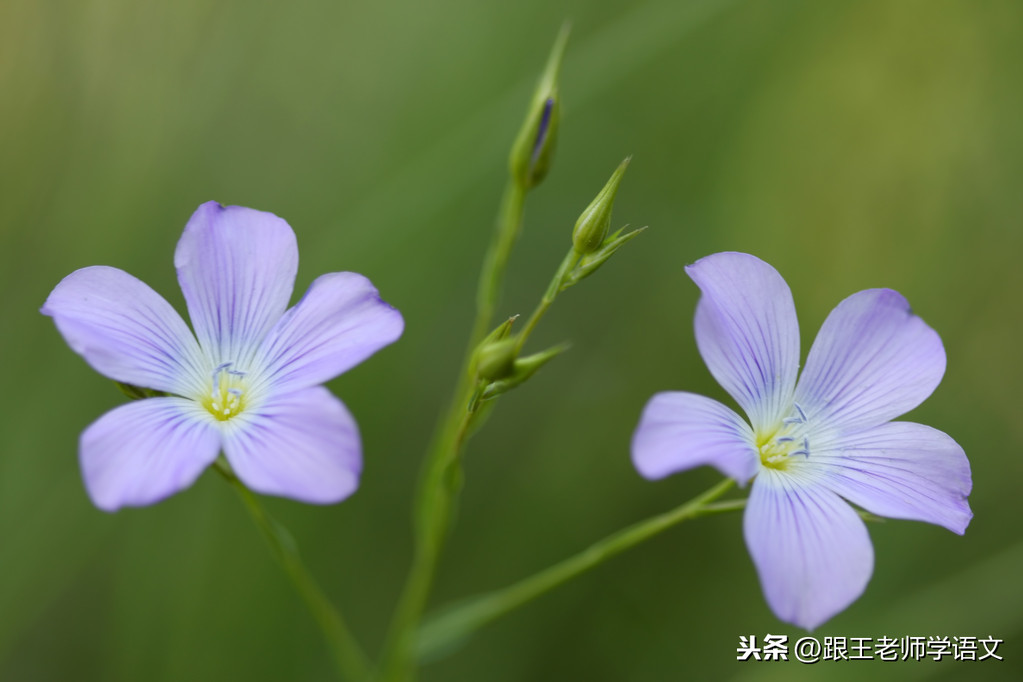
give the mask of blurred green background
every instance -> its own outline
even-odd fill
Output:
[[[63,275],[92,263],[121,266],[184,308],[171,261],[175,244],[192,210],[208,199],[274,211],[296,228],[301,252],[298,293],[323,271],[354,270],[368,275],[408,322],[402,341],[330,384],[359,418],[366,456],[362,488],[350,501],[325,509],[269,498],[266,505],[293,531],[310,565],[371,650],[378,647],[410,557],[409,498],[425,443],[449,396],[471,319],[475,282],[505,176],[505,159],[535,80],[562,19],[575,23],[563,71],[563,121],[554,169],[528,203],[526,227],[512,260],[501,314],[529,312],[568,246],[572,223],[624,155],[635,155],[616,205],[615,222],[651,226],[596,276],[563,295],[530,343],[535,350],[568,339],[574,348],[501,404],[469,449],[464,500],[435,595],[434,605],[524,577],[629,523],[672,507],[720,478],[708,469],[647,483],[630,466],[629,440],[643,404],[657,390],[685,389],[727,399],[701,363],[691,333],[697,293],[682,266],[720,249],[753,252],[776,266],[793,288],[806,350],[825,315],[843,297],[867,287],[896,287],[944,338],[949,371],[933,397],[907,417],[945,430],[964,446],[974,468],[973,520],[964,538],[919,522],[872,523],[877,568],[865,596],[814,634],[822,636],[991,635],[1004,640],[1001,663],[736,663],[738,635],[801,632],[777,622],[764,602],[735,514],[681,525],[481,632],[458,654],[424,668],[425,681],[811,679],[1019,679],[1023,672],[1023,530],[1021,526],[1023,257],[1023,5],[1015,0],[860,2],[779,1],[513,2],[170,2],[6,0],[0,5],[0,319],[0,680],[324,680],[332,670],[319,634],[229,487],[209,472],[190,490],[154,507],[104,514],[88,503],[76,464],[79,431],[124,398],[70,350],[38,308]]]

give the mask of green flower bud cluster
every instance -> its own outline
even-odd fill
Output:
[[[566,343],[529,356],[519,357],[525,342],[558,294],[596,271],[618,250],[645,228],[625,233],[623,228],[609,235],[614,202],[623,177],[631,160],[630,156],[622,161],[602,189],[576,220],[572,234],[572,246],[550,283],[537,308],[517,334],[510,333],[515,318],[508,319],[477,344],[470,368],[470,377],[476,386],[470,405],[470,412],[479,408],[479,402],[491,399],[521,384],[530,378],[545,364],[568,348]],[[560,122],[559,73],[568,34],[567,26],[560,32],[532,98],[528,110],[509,157],[510,193],[506,194],[507,220],[499,223],[498,236],[488,256],[481,282],[481,310],[488,311],[496,299],[497,285],[521,222],[521,206],[527,192],[544,179],[551,165]]]
[[[573,246],[559,268],[536,310],[520,333],[512,335],[511,328],[516,318],[510,318],[490,333],[477,347],[473,365],[473,377],[480,382],[474,400],[488,400],[521,384],[530,378],[545,364],[568,348],[566,343],[526,357],[519,357],[522,347],[538,321],[553,302],[558,293],[572,286],[596,271],[625,244],[646,228],[642,228],[625,233],[623,228],[608,236],[613,206],[622,179],[631,159],[629,157],[622,161],[603,188],[577,219],[572,235]]]

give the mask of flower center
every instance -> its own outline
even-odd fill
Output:
[[[810,444],[808,436],[808,421],[804,412],[798,403],[794,403],[794,414],[786,418],[772,430],[757,434],[756,442],[762,465],[777,470],[786,470],[791,462],[790,458],[798,455],[808,459],[810,455]]]
[[[227,421],[244,410],[246,404],[245,387],[245,372],[230,369],[233,363],[229,362],[220,365],[213,371],[210,390],[199,402],[217,419],[221,421]]]

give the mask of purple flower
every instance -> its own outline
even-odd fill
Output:
[[[355,491],[361,470],[361,446],[356,423],[343,404],[320,384],[346,371],[401,336],[404,322],[399,312],[381,300],[369,280],[355,273],[330,273],[317,278],[297,305],[287,310],[299,261],[295,236],[288,223],[272,214],[208,201],[192,215],[176,248],[175,264],[195,335],[169,303],[146,284],[118,268],[99,266],[78,269],[60,282],[42,306],[71,347],[101,374],[118,381],[167,393],[116,407],[88,427],[80,438],[80,459],[86,487],[93,502],[103,510],[151,504],[190,486],[222,450],[237,476],[252,490],[313,503],[334,503]]]
[[[920,404],[938,385],[945,370],[945,354],[939,336],[918,317],[899,293],[889,289],[864,290],[846,298],[830,313],[813,344],[798,384],[799,332],[791,291],[775,269],[752,255],[720,252],[685,268],[702,292],[695,316],[695,341],[713,376],[746,412],[749,422],[721,403],[689,392],[666,392],[655,395],[645,408],[631,445],[634,464],[643,476],[653,479],[707,463],[743,484],[754,478],[744,517],[744,536],[770,607],[781,620],[812,629],[844,609],[862,593],[873,570],[873,550],[864,522],[842,498],[880,516],[928,521],[962,535],[972,516],[966,498],[972,487],[969,463],[961,447],[946,434],[921,424],[890,421]]]

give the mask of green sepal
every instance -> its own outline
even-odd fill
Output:
[[[482,400],[488,400],[516,387],[529,379],[544,365],[558,355],[569,349],[570,344],[564,343],[547,350],[526,357],[515,359],[513,367],[513,373],[507,378],[492,382],[485,387],[480,396]]]
[[[154,397],[165,397],[167,393],[155,390],[141,387],[121,382],[115,381],[115,385],[127,396],[132,400],[136,400]]]
[[[559,74],[569,33],[569,25],[565,23],[556,39],[544,70],[533,94],[524,122],[513,144],[509,158],[509,171],[520,188],[527,189],[537,186],[546,175],[551,164],[558,134],[560,119]]]
[[[596,252],[583,257],[576,266],[564,279],[561,286],[561,290],[566,289],[592,274],[598,269],[620,248],[647,229],[645,226],[622,235],[624,227],[608,237]]]

